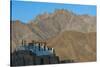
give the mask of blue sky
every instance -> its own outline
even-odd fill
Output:
[[[34,19],[35,19],[36,16],[40,14],[43,14],[45,12],[52,13],[56,10],[54,9],[65,9],[73,12],[73,13],[81,15],[86,14],[96,16],[96,6],[92,5],[76,5],[72,4],[74,5],[70,4],[63,4],[51,3],[37,2],[30,2],[26,1],[28,2],[24,1],[15,1],[13,0],[12,3],[11,9],[12,7],[11,12],[11,16],[12,20],[20,20],[25,23],[26,23],[31,20]]]

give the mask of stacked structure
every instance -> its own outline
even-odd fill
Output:
[[[59,58],[60,57],[56,56],[55,51],[53,48],[50,48],[46,46],[46,42],[40,42],[32,41],[31,43],[27,43],[27,44],[26,46],[26,41],[22,41],[22,46],[18,47],[17,47],[15,51],[12,55],[11,65],[14,66],[20,66],[29,65],[33,65],[48,64],[55,64],[59,63]],[[17,58],[20,57],[22,58]],[[22,61],[24,62],[19,62]]]

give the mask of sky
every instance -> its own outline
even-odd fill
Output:
[[[96,16],[96,6],[94,5],[80,5],[76,4],[78,5],[74,4],[67,4],[53,3],[38,2],[24,1],[18,1],[12,0],[11,3],[12,1],[11,6],[11,14],[10,12],[12,20],[19,20],[25,23],[30,22],[28,21],[34,20],[37,15],[42,14],[46,12],[48,13],[52,13],[56,10],[54,9],[63,9],[68,10],[76,14],[81,15],[87,14],[90,15]]]

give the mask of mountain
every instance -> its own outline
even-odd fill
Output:
[[[69,59],[71,59],[77,62],[82,61],[94,61],[96,57],[96,44],[95,46],[96,42],[96,33],[94,32],[89,33],[85,33],[73,31],[66,31],[62,33],[57,36],[55,36],[55,37],[50,39],[47,41],[48,45],[48,46],[53,47],[54,47],[55,50],[56,48],[56,53],[59,57],[60,55],[60,60]]]
[[[74,59],[76,62],[81,61],[92,61],[96,60],[96,18],[95,16],[85,15],[78,15],[66,10],[57,10],[53,13],[49,13],[51,14],[45,13],[41,15],[39,15],[34,19],[36,20],[32,20],[25,24],[26,23],[23,23],[19,20],[14,20],[16,21],[11,20],[11,30],[12,28],[11,35],[11,40],[12,38],[11,45],[12,43],[11,47],[12,51],[13,52],[16,47],[21,45],[21,41],[23,40],[27,40],[25,41],[30,42],[31,40],[42,41],[46,41],[48,46],[55,48],[57,54],[60,58],[60,60],[68,59]]]

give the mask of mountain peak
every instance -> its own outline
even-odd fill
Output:
[[[68,10],[61,9],[57,10],[59,9],[55,10],[55,12],[61,14],[69,12]]]
[[[65,14],[63,15],[74,14],[68,10],[61,9],[57,10],[59,9],[55,10],[55,12],[53,13],[58,14]]]

